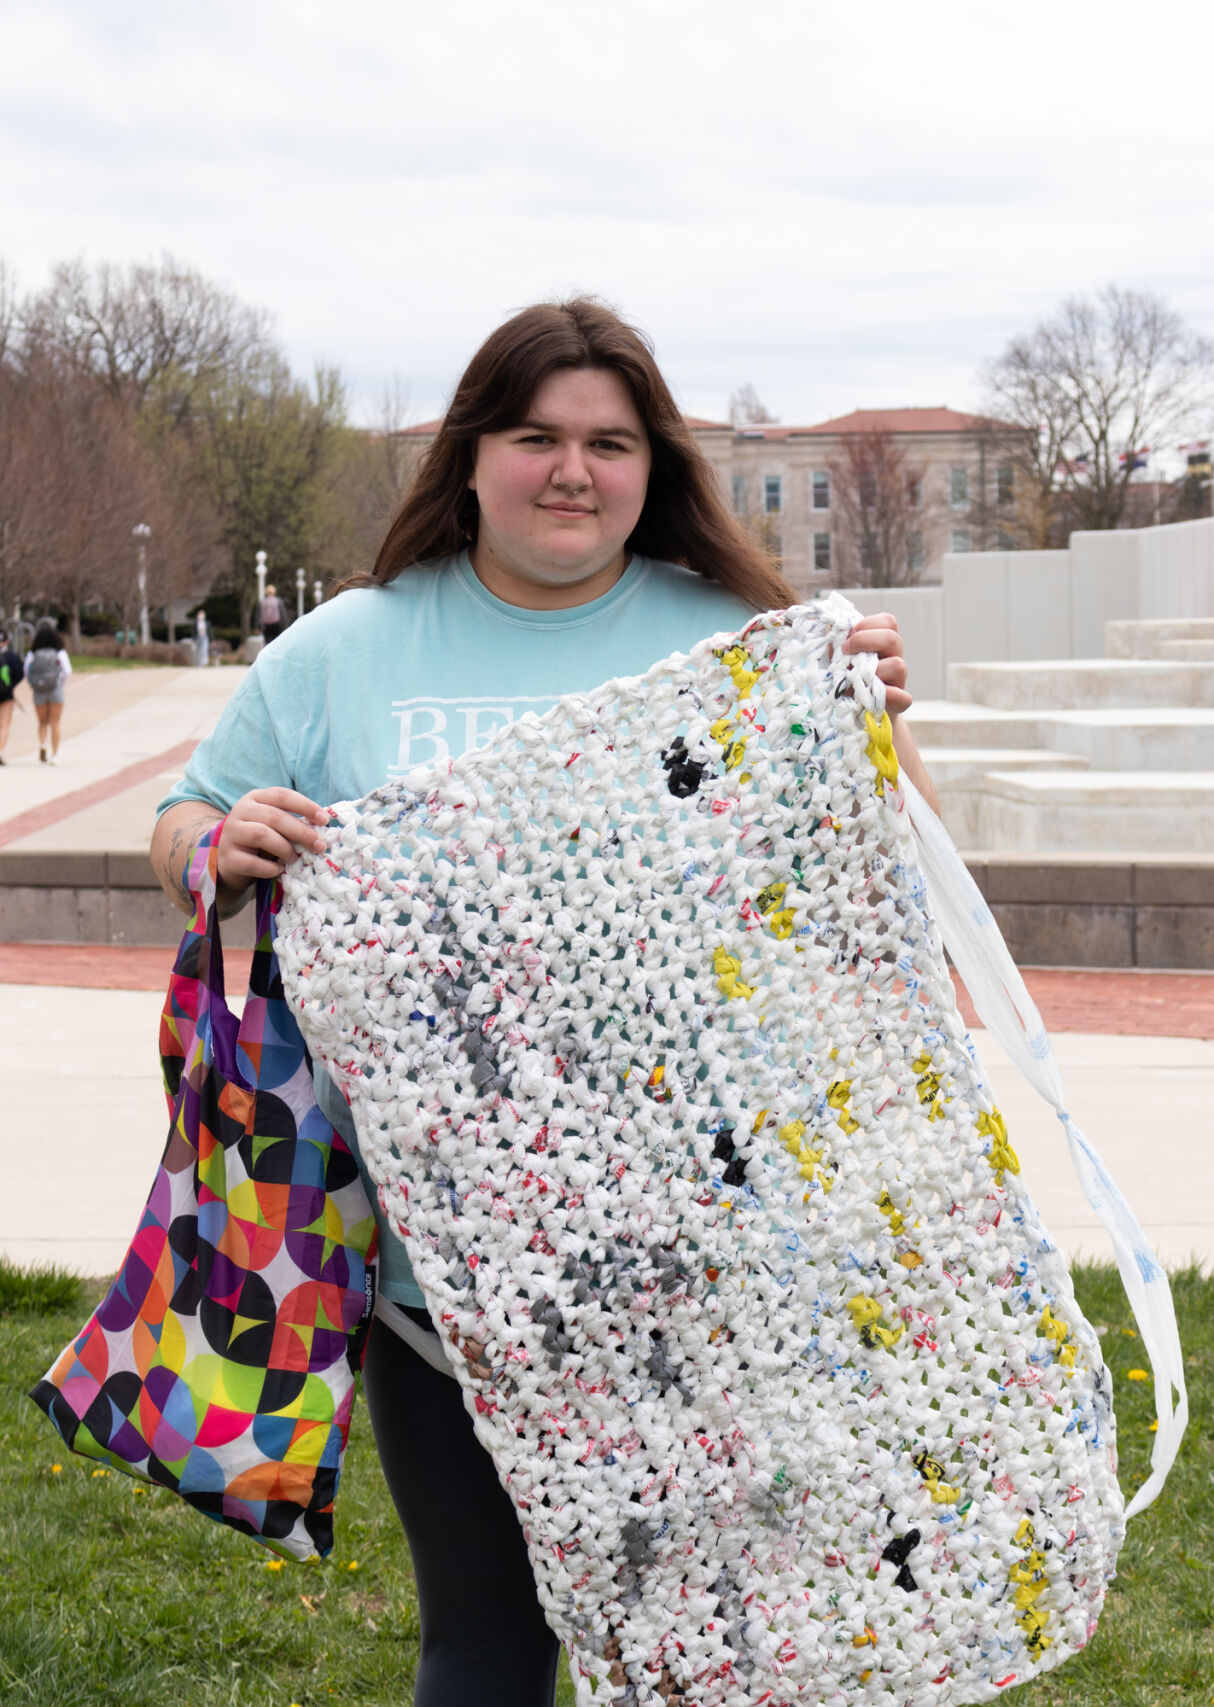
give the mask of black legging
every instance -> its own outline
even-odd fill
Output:
[[[488,1455],[477,1442],[456,1381],[432,1368],[381,1321],[371,1331],[364,1368],[364,1389],[385,1478],[408,1538],[418,1590],[422,1642],[412,1707],[553,1707],[559,1646],[542,1617],[518,1519]]]

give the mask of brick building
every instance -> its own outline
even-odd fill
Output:
[[[941,407],[859,411],[807,427],[768,423],[738,426],[692,421],[696,437],[718,473],[736,511],[751,520],[781,557],[785,575],[800,593],[832,585],[937,581],[944,553],[1010,547],[1015,498],[1013,446],[1020,430],[1007,424]],[[878,546],[865,547],[871,519],[884,508],[889,566],[885,566]]]

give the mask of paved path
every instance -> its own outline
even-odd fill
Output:
[[[0,776],[0,846],[18,846],[24,850],[146,850],[156,803],[181,773],[196,742],[213,727],[225,703],[247,672],[243,667],[205,669],[178,667],[76,673],[69,681],[63,721],[64,736],[57,766],[38,761],[33,712],[17,713]]]

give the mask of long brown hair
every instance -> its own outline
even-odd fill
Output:
[[[797,598],[768,556],[743,528],[723,502],[716,474],[699,449],[658,368],[648,339],[603,303],[580,296],[564,302],[542,303],[527,307],[495,330],[473,357],[460,380],[446,414],[387,533],[370,574],[354,575],[339,589],[385,583],[406,568],[453,555],[475,539],[479,515],[476,494],[469,488],[479,436],[511,429],[524,421],[538,388],[554,370],[596,368],[615,370],[627,385],[648,433],[652,462],[645,504],[626,546],[638,554],[678,563],[720,584],[757,610],[788,606]]]

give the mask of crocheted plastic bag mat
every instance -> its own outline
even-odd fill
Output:
[[[1021,1184],[1016,1154],[964,1031],[898,799],[897,765],[872,660],[839,651],[855,613],[839,599],[758,619],[739,634],[514,724],[484,749],[336,811],[326,853],[288,866],[276,949],[308,1043],[345,1089],[384,1211],[406,1247],[484,1443],[519,1513],[546,1616],[571,1653],[581,1701],[721,1707],[795,1702],[980,1702],[1049,1668],[1090,1639],[1124,1532],[1107,1371],[1058,1253]]]

